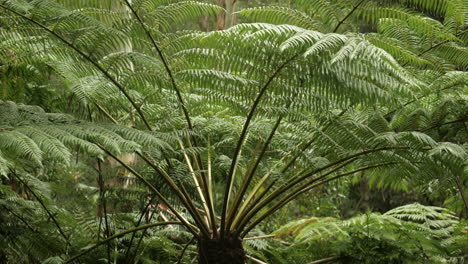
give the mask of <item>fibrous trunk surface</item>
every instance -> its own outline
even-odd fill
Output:
[[[233,238],[228,237],[223,239],[200,239],[198,243],[199,253],[199,264],[245,264],[245,252],[242,245],[242,239],[237,237]]]

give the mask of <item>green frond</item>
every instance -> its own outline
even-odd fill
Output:
[[[148,10],[149,9],[143,10],[147,12],[145,17],[149,20],[156,22],[157,27],[163,30],[167,30],[171,28],[175,23],[181,23],[193,18],[196,18],[204,16],[214,16],[223,9],[216,5],[194,1],[179,1],[179,2],[167,4],[168,5],[160,6],[152,11]]]
[[[76,120],[68,116],[62,115],[59,119],[56,115],[45,113],[41,108],[21,105],[17,105],[11,102],[5,102],[0,105],[1,113],[6,115],[0,131],[0,149],[2,153],[2,171],[6,170],[8,164],[17,158],[23,158],[31,161],[36,165],[41,165],[43,159],[47,158],[67,163],[71,157],[71,151],[82,151],[92,156],[101,157],[104,153],[97,144],[109,151],[116,154],[142,151],[146,149],[154,151],[164,151],[171,150],[171,146],[166,141],[148,133],[129,128],[112,125],[98,125]]]
[[[238,14],[254,21],[255,22],[262,22],[274,24],[287,24],[294,25],[310,30],[319,30],[321,27],[320,23],[301,11],[284,7],[267,6],[269,7],[259,7],[244,9],[238,12]]]
[[[5,131],[0,134],[0,147],[4,153],[8,153],[14,157],[24,158],[28,159],[32,161],[35,166],[40,166],[43,155],[43,153],[35,141],[24,134],[18,131]]]
[[[466,149],[459,145],[448,142],[443,142],[441,143],[440,143],[436,146],[430,151],[430,155],[441,155],[439,156],[447,155],[458,158],[461,160],[463,160],[467,157],[468,153],[467,153]]]
[[[376,46],[383,49],[389,53],[398,60],[400,64],[404,64],[409,63],[418,67],[429,66],[429,68],[432,64],[432,62],[421,57],[413,50],[410,50],[406,47],[402,45],[397,39],[389,38],[376,34],[366,34],[366,39]]]
[[[356,229],[365,234],[382,239],[387,238],[395,239],[399,236],[408,236],[414,235],[413,239],[418,240],[425,237],[422,241],[427,243],[429,237],[434,237],[439,238],[447,236],[453,232],[455,226],[459,221],[451,212],[443,208],[431,206],[424,206],[416,203],[395,208],[383,214],[372,213],[359,215],[348,220],[340,220],[329,218],[311,218],[291,222],[275,231],[276,236],[293,236],[298,243],[311,242],[318,239],[340,238],[341,236],[350,237]]]
[[[452,212],[444,208],[432,206],[424,206],[420,204],[416,203],[414,204],[410,204],[395,208],[389,211],[384,214],[402,220],[414,222],[423,225],[425,230],[441,236],[449,235],[453,230],[453,226],[458,222],[458,218],[454,216]]]

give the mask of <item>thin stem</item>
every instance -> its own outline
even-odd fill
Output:
[[[289,183],[279,188],[269,195],[262,201],[253,205],[249,210],[245,212],[245,215],[241,216],[242,221],[239,224],[238,230],[242,230],[243,227],[254,217],[256,213],[258,213],[260,209],[264,207],[268,204],[273,201],[281,195],[295,186],[294,182],[290,180]],[[336,165],[338,165],[345,161],[338,161],[340,162],[335,162],[321,168],[314,170],[312,176],[320,172]],[[339,168],[345,166],[355,159],[351,159],[338,167]],[[262,198],[273,185],[273,181],[264,192]]]
[[[138,250],[140,247],[145,235],[148,230],[149,229],[145,229],[141,235],[137,244],[135,248],[135,252],[134,252],[133,256],[128,263],[135,263],[135,258],[137,257],[138,251]],[[152,218],[154,215],[155,214],[151,214],[151,215],[147,221],[147,224],[149,224],[152,219]],[[163,220],[165,221],[169,221],[168,220],[164,218]],[[170,228],[172,227],[170,224],[168,228]],[[136,233],[133,233],[133,235],[136,235]]]
[[[178,258],[177,264],[181,264],[181,262],[186,251],[190,245],[195,239],[195,237],[192,237],[189,241],[184,247],[181,253]]]
[[[468,117],[465,116],[465,117],[455,120],[454,120],[440,124],[439,124],[426,128],[422,130],[419,131],[424,132],[425,132],[432,129],[437,128],[439,128],[443,126],[460,122],[466,122],[468,119]]]
[[[299,183],[316,174],[324,170],[339,164],[345,162],[349,163],[361,156],[376,152],[388,150],[407,149],[409,147],[400,147],[385,147],[363,151],[338,160],[327,165],[305,174],[301,176],[295,176],[288,183],[282,186],[269,195],[269,196],[262,201],[257,204],[248,212],[246,212],[247,215],[242,217],[241,227],[244,227],[251,218],[262,208],[277,198],[284,193],[288,191],[292,188]],[[242,228],[237,228],[238,230],[242,230]]]
[[[116,124],[118,124],[118,121],[113,118],[102,106],[96,103],[93,104],[98,108],[98,110],[101,112],[113,123]]]
[[[105,149],[105,148],[98,144],[95,144],[124,167],[134,175],[148,187],[153,193],[159,197],[174,214],[183,224],[183,225],[187,227],[192,234],[198,237],[198,233],[188,221],[180,214],[158,190],[141,175],[132,168],[109,151]]]
[[[242,239],[243,241],[250,240],[262,239],[269,238],[273,238],[276,236],[274,235],[262,235],[264,236],[259,236],[244,238]]]
[[[300,155],[301,154],[309,148],[317,139],[317,137],[314,137],[304,145],[301,149],[300,154],[294,156],[292,160],[283,168],[281,172],[283,173],[287,171],[288,170],[290,166],[292,166]],[[330,127],[330,125],[340,117],[344,115],[348,110],[349,109],[345,109],[336,116],[336,117],[325,125],[322,129],[323,133],[324,132]]]
[[[419,57],[432,50],[438,47],[451,41],[452,40],[444,40],[432,46],[418,54],[417,57]],[[457,37],[462,35],[468,32],[468,29],[465,30],[455,35]],[[409,62],[407,62],[403,64],[402,67],[406,66]]]
[[[2,205],[3,208],[9,212],[15,217],[19,219],[25,226],[33,232],[35,233],[39,233],[39,231],[35,229],[31,226],[29,224],[23,217],[17,214],[11,209],[7,207],[4,205]]]
[[[261,264],[269,264],[267,263],[262,261],[251,256],[247,255],[245,255],[246,257],[247,258],[251,260],[256,263]]]
[[[445,88],[434,92],[435,91],[430,91],[432,92],[424,95],[422,95],[420,96],[415,99],[409,101],[404,104],[400,107],[396,109],[394,109],[388,112],[384,115],[384,117],[388,117],[397,111],[404,108],[405,107],[413,103],[417,102],[417,101],[430,95],[432,95],[436,92],[440,92],[446,90],[447,90],[453,87],[454,86],[450,86]]]
[[[361,0],[357,5],[353,7],[351,11],[341,20],[339,22],[335,28],[334,27],[333,33],[336,33],[339,28],[344,22],[347,19],[351,16],[364,1],[367,1],[365,0]]]
[[[77,259],[91,251],[106,243],[107,243],[115,239],[123,236],[127,234],[136,232],[140,230],[144,230],[150,228],[158,226],[167,225],[184,225],[183,223],[176,221],[168,221],[166,222],[161,222],[150,224],[144,225],[130,229],[127,230],[109,237],[106,239],[88,248],[84,251],[66,260],[65,263],[69,263]]]
[[[336,256],[332,257],[330,257],[318,260],[308,263],[309,264],[319,264],[328,262],[333,261],[340,259],[340,257]]]
[[[281,208],[301,194],[302,194],[312,189],[322,185],[336,179],[370,169],[396,164],[396,162],[390,162],[386,163],[383,163],[364,167],[351,171],[341,174],[335,176],[331,178],[309,186],[305,185],[299,188],[289,195],[283,199],[279,201],[271,208],[266,211],[262,216],[255,220],[256,221],[247,227],[246,227],[241,236],[242,237],[248,234],[254,227],[260,223],[267,217],[274,213]],[[335,169],[316,179],[309,183],[309,184],[323,179],[330,174],[337,170]]]
[[[137,222],[135,225],[135,227],[140,225],[148,209],[153,202],[155,197],[151,197],[149,201],[143,209]],[[129,260],[129,256],[130,250],[137,233],[135,232],[134,232],[128,244],[125,254],[124,260]]]
[[[99,184],[100,200],[100,204],[103,208],[104,213],[105,231],[106,238],[110,236],[110,227],[108,221],[107,210],[106,197],[105,199],[106,192],[106,188],[105,188],[103,179],[102,174],[102,169],[101,162],[98,158],[97,160],[98,168],[98,180]],[[111,263],[110,248],[110,243],[107,243],[107,251],[108,263]]]
[[[65,234],[60,225],[55,217],[50,211],[42,200],[26,182],[13,171],[10,172],[27,188],[36,199],[50,218],[51,218],[54,224],[57,228],[62,237],[65,239],[66,243],[66,248],[70,247],[69,237]]]
[[[210,138],[208,135],[207,159],[207,171],[208,183],[207,181],[208,188],[208,192],[210,205],[209,205],[212,209],[212,217],[215,218],[214,200],[213,196],[212,179],[212,170],[211,161],[210,142]],[[212,229],[214,236],[214,237],[218,237],[218,230],[215,219],[212,219]]]
[[[273,167],[260,181],[246,200],[246,202],[241,208],[238,215],[233,223],[235,227],[240,218],[243,218],[244,212],[249,212],[254,206],[258,204],[277,181],[278,179],[273,180],[264,190],[260,195],[254,197],[260,189],[264,183],[269,177],[273,171]],[[314,137],[302,146],[300,153],[294,156],[281,171],[281,174],[283,174],[292,166],[302,153],[308,149],[315,141],[318,137]],[[332,120],[325,125],[322,129],[322,131],[326,131],[335,120],[345,114],[348,110],[346,109],[341,112]],[[291,151],[286,155],[290,155]],[[281,160],[287,157],[285,156]]]
[[[198,213],[196,208],[193,202],[185,188],[185,186],[180,182],[180,189],[177,185],[166,172],[150,161],[148,157],[140,153],[136,153],[140,157],[160,175],[166,182],[181,201],[194,219],[197,224],[204,230],[205,230],[204,235],[208,235],[209,232],[203,221]]]
[[[341,163],[344,162],[354,159],[358,157],[377,152],[389,150],[408,149],[408,147],[384,147],[380,148],[367,150],[353,154],[347,157],[340,159],[325,166],[305,174],[304,175],[295,177],[296,179],[293,180],[289,183],[283,187],[279,188],[278,191],[279,194],[285,191],[299,183],[304,180],[310,177],[319,172]]]
[[[178,100],[182,109],[187,123],[190,130],[194,129],[193,128],[189,114],[185,106],[185,104],[179,88],[177,86],[171,70],[164,55],[152,35],[139,15],[133,7],[128,0],[124,0],[125,3],[137,20],[145,32],[159,56],[170,79],[173,87],[177,95]]]
[[[195,206],[192,204],[191,200],[182,183],[180,183],[181,189],[175,184],[167,173],[163,170],[151,162],[148,158],[141,154],[140,152],[135,153],[141,158],[157,172],[166,182],[169,185],[189,211],[195,220],[198,215],[196,212]],[[113,123],[117,124],[117,121],[110,116],[100,105],[96,104],[99,110],[105,114]],[[171,166],[170,162],[166,157],[166,162]]]
[[[262,148],[261,152],[258,157],[254,165],[251,169],[247,171],[248,175],[246,179],[242,183],[242,185],[235,198],[234,203],[230,210],[230,214],[228,215],[227,224],[227,230],[231,227],[234,216],[236,213],[244,195],[249,185],[252,180],[259,165],[263,157],[281,122],[283,117],[279,117],[274,126]]]
[[[200,199],[206,212],[206,213],[210,215],[209,220],[210,218],[210,224],[212,224],[214,219],[210,212],[211,210],[208,209],[208,205],[201,187],[197,178],[197,176],[193,168],[190,160],[186,152],[182,142],[181,140],[178,140],[180,146],[183,153],[184,158],[189,169],[190,174],[192,175],[193,181],[198,192],[200,197]]]
[[[273,74],[269,77],[267,81],[264,85],[260,90],[251,108],[245,121],[239,138],[237,144],[231,164],[228,175],[227,180],[227,184],[225,190],[223,201],[222,215],[221,220],[221,237],[224,237],[226,217],[229,195],[232,190],[231,188],[234,177],[234,172],[238,162],[239,154],[243,145],[244,140],[247,134],[248,129],[253,118],[257,108],[266,91],[271,83],[288,64],[301,54],[298,53],[287,60],[280,65]]]
[[[177,85],[171,69],[161,49],[157,44],[154,38],[144,22],[128,0],[124,0],[125,3],[137,20],[145,32],[147,36],[150,40],[153,46],[161,60],[168,75],[171,82],[173,88],[176,93],[179,104],[183,112],[189,130],[193,131],[193,127],[189,113],[187,109],[181,92]],[[203,163],[200,156],[196,155],[195,159],[199,168],[202,173],[202,183],[205,194],[208,204],[212,204],[211,202],[211,198],[209,194],[207,181],[203,174],[204,174]],[[214,215],[214,210],[210,205],[208,208],[210,215]],[[195,146],[198,146],[197,141],[193,136],[192,140]],[[191,145],[190,139],[188,138],[189,145]],[[214,217],[211,219],[214,220]]]
[[[466,215],[467,217],[468,215],[468,200],[465,195],[463,185],[461,181],[459,176],[457,175],[455,175],[455,181],[459,192],[465,207]]]
[[[251,219],[253,219],[258,212],[269,203],[273,201],[277,198],[278,198],[280,194],[279,194],[275,196],[275,192],[274,192],[269,196],[257,206],[253,207],[248,213],[247,211],[247,215],[243,217],[242,221],[239,225],[238,230],[242,230],[248,223]],[[338,166],[325,174],[323,175],[325,176],[330,174],[346,166],[355,160],[356,159],[352,159]],[[309,184],[314,182],[320,179],[320,176],[319,178],[313,179],[309,182]],[[316,170],[316,174],[317,173],[325,169],[325,168],[321,170]],[[286,190],[290,190],[294,187],[292,186]]]

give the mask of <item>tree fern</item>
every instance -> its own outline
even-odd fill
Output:
[[[334,1],[314,1],[312,6],[320,14],[305,18],[308,10],[289,13],[287,9],[264,9],[244,12],[259,19],[264,15],[271,21],[273,14],[286,14],[286,20],[304,26],[303,20],[312,21],[306,27],[260,23],[235,25],[227,30],[205,33],[189,31],[167,33],[175,22],[219,11],[218,7],[193,1],[125,1],[117,5],[105,6],[110,2],[80,1],[79,6],[67,1],[5,1],[0,1],[6,33],[0,34],[0,44],[7,51],[0,54],[11,64],[47,66],[54,79],[59,81],[64,94],[79,101],[80,119],[61,114],[49,114],[39,108],[4,102],[0,105],[5,116],[0,133],[0,163],[4,173],[12,169],[35,170],[50,160],[67,161],[76,150],[98,164],[99,200],[119,200],[120,195],[130,198],[155,196],[164,209],[163,221],[130,228],[124,224],[134,215],[105,215],[107,233],[105,240],[86,246],[86,238],[77,242],[69,259],[107,255],[107,262],[132,248],[122,249],[126,239],[111,241],[132,233],[155,226],[181,224],[197,241],[200,263],[244,262],[246,256],[241,240],[270,216],[301,195],[340,178],[366,172],[378,186],[399,185],[412,179],[434,179],[438,175],[457,175],[466,169],[466,147],[442,141],[433,130],[442,120],[450,122],[463,113],[449,114],[447,109],[425,109],[438,99],[433,90],[467,101],[456,93],[466,88],[464,72],[447,72],[453,69],[464,70],[463,33],[457,29],[461,9],[457,6],[425,5],[415,0],[408,4],[413,11],[389,6],[377,7],[374,2],[358,1],[338,4]],[[104,187],[101,163],[107,156],[136,179],[131,188],[115,188],[111,192]],[[366,219],[380,226],[390,222],[409,227],[420,226],[391,216],[372,214]],[[441,23],[419,13],[429,11],[439,14],[443,9],[453,22]],[[352,33],[360,23],[372,23],[379,34]],[[144,241],[156,248],[169,244],[155,238]],[[127,163],[120,154],[135,153],[137,162]],[[363,217],[352,220],[363,226]],[[108,252],[95,251],[105,245]],[[213,253],[214,246],[221,254]],[[315,29],[315,23],[324,27]]]

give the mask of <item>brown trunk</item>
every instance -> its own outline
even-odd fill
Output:
[[[224,10],[219,12],[217,19],[217,30],[221,30],[229,28],[233,26],[237,23],[237,19],[235,14],[236,8],[237,0],[217,0],[217,5],[226,10]]]
[[[227,13],[223,10],[219,12],[217,19],[217,30],[223,30],[225,26],[226,14]],[[226,0],[217,0],[217,5],[223,8],[224,9],[226,9]]]
[[[222,239],[203,239],[199,240],[198,244],[199,254],[199,264],[245,264],[245,252],[242,245],[242,241],[240,237],[234,238],[228,238]]]

